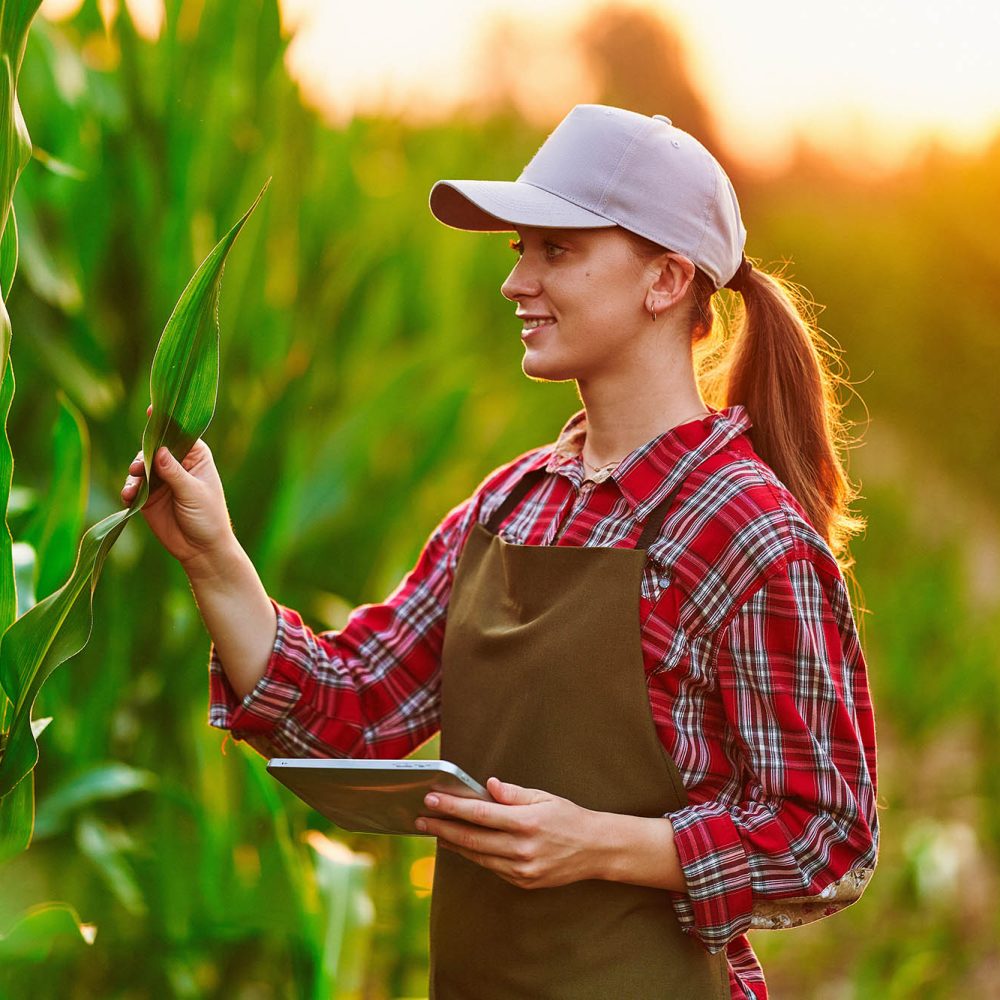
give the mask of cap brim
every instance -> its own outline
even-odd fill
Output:
[[[505,232],[522,225],[553,228],[583,228],[612,227],[616,223],[529,183],[522,181],[441,180],[435,183],[430,192],[429,204],[432,214],[445,225],[466,231]]]

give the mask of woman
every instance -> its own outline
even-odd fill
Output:
[[[439,842],[431,915],[431,996],[441,998],[765,997],[764,977],[746,936],[748,928],[806,922],[857,899],[875,865],[878,837],[874,725],[863,658],[840,565],[857,524],[846,508],[852,495],[837,454],[835,386],[807,326],[777,280],[752,268],[743,255],[745,233],[733,187],[713,156],[666,118],[581,104],[560,123],[515,182],[441,181],[432,188],[430,206],[438,220],[460,229],[516,232],[517,263],[501,288],[522,320],[523,370],[531,379],[576,381],[584,408],[570,418],[556,442],[532,450],[491,473],[433,532],[413,570],[384,603],[357,607],[343,630],[315,634],[294,611],[270,599],[232,531],[209,447],[199,441],[180,464],[162,449],[156,460],[165,484],[143,507],[150,528],[186,569],[210,635],[211,722],[268,756],[405,756],[440,729],[442,755],[487,783],[495,803],[430,796],[424,828]],[[712,295],[724,285],[740,293],[746,316],[729,352],[720,410],[706,404],[691,348],[713,332]],[[121,496],[133,499],[143,467],[137,459]]]

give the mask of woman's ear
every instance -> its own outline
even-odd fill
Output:
[[[668,252],[655,259],[650,265],[653,276],[646,297],[646,309],[652,314],[657,314],[671,308],[685,296],[694,278],[695,266],[691,260],[678,253]]]

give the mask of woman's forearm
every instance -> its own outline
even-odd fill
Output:
[[[687,887],[674,842],[673,828],[669,819],[664,817],[649,818],[602,812],[600,826],[605,849],[601,851],[602,860],[598,877],[608,880],[686,892]]]
[[[217,655],[236,694],[242,698],[252,690],[265,672],[275,640],[277,625],[274,608],[252,562],[234,536],[224,552],[213,554],[212,559],[184,564],[200,613],[215,646]]]

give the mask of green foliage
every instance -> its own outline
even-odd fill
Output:
[[[21,540],[32,546],[36,554],[37,574],[34,584],[35,593],[43,597],[53,593],[69,576],[73,567],[74,554],[85,516],[87,496],[89,491],[89,438],[86,425],[78,409],[59,391],[58,396],[58,411],[52,433],[52,480],[46,493],[47,503],[36,506],[34,519],[26,526]],[[19,607],[27,611],[27,606],[19,602]]]
[[[209,424],[214,409],[218,385],[218,295],[223,270],[230,249],[264,191],[202,263],[183,292],[164,329],[153,361],[150,384],[153,409],[142,438],[146,476],[131,508],[108,515],[84,534],[70,579],[55,592],[33,606],[7,628],[0,649],[0,685],[14,705],[0,762],[0,797],[9,794],[37,763],[38,751],[31,724],[31,711],[40,688],[55,668],[85,647],[92,630],[92,596],[108,553],[129,520],[139,512],[157,481],[151,467],[155,451],[163,445],[182,458]]]
[[[34,907],[5,934],[0,939],[0,958],[7,961],[20,960],[43,961],[61,941],[68,940],[77,945],[82,940],[89,943],[93,938],[93,928],[83,924],[74,909],[68,904],[44,904]]]
[[[33,775],[21,782],[15,789],[0,799],[0,864],[26,849],[31,839],[35,808]]]
[[[4,513],[0,530],[0,636],[17,616],[17,587],[13,541],[7,518],[12,482],[13,458],[6,430],[6,423],[14,391],[14,376],[10,358],[11,326],[6,304],[17,266],[18,240],[12,198],[18,179],[31,154],[31,144],[17,98],[17,81],[29,26],[41,0],[0,0],[0,417],[4,430],[0,443],[0,509]],[[33,779],[16,793],[5,798],[5,790],[0,792],[0,862],[23,849],[30,840],[34,809]],[[9,720],[13,698],[0,668],[0,764],[9,742]],[[44,725],[33,727],[29,718],[24,727],[31,741]]]
[[[153,772],[138,770],[119,763],[93,767],[66,781],[47,796],[43,807],[36,815],[35,838],[52,836],[69,829],[72,816],[80,809],[98,802],[115,800],[139,791],[155,790],[158,785],[157,775]]]
[[[154,454],[165,445],[181,459],[209,425],[216,404],[219,376],[219,347],[218,304],[222,274],[229,250],[266,190],[266,183],[255,201],[201,265],[185,289],[170,317],[153,359],[150,381],[150,395],[153,409],[143,435],[143,452],[146,474],[132,508],[140,508],[159,481],[153,467]]]

